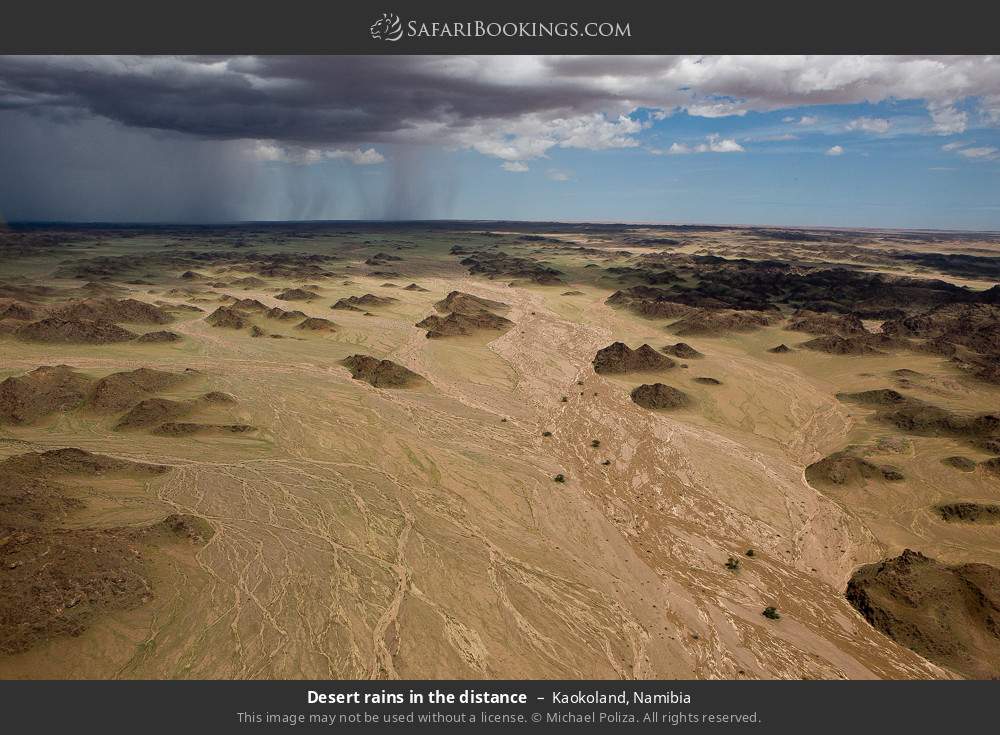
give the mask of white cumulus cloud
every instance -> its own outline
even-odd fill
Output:
[[[972,147],[960,149],[956,152],[964,157],[974,159],[991,158],[995,157],[998,151],[997,147],[987,146],[981,147]]]
[[[352,149],[329,149],[307,148],[292,146],[283,146],[269,141],[256,141],[251,151],[251,156],[257,160],[288,163],[300,165],[311,165],[332,159],[345,159],[356,165],[375,165],[385,162],[384,156],[373,148],[364,150],[360,148]]]
[[[358,148],[351,150],[346,150],[338,149],[326,151],[326,157],[336,159],[341,158],[346,159],[356,165],[375,165],[385,162],[384,156],[373,148],[369,148],[364,150]]]
[[[963,141],[957,141],[942,145],[941,150],[948,152],[952,152],[965,158],[976,160],[993,160],[999,157],[1000,150],[994,146],[978,146],[974,145],[974,141],[968,140]]]
[[[722,138],[717,134],[708,135],[706,142],[695,145],[691,145],[675,142],[666,150],[656,149],[650,149],[653,153],[661,155],[681,155],[699,153],[721,153],[742,152],[746,149],[733,138]]]
[[[832,156],[841,156],[844,152],[844,148],[839,145],[834,145],[828,149],[825,153],[825,155]]]
[[[881,134],[887,133],[891,126],[891,122],[884,118],[860,117],[849,122],[846,126],[848,130],[857,130],[870,133]]]
[[[927,105],[933,123],[932,128],[935,133],[942,135],[959,134],[965,132],[968,122],[968,114],[947,103],[932,102]]]
[[[600,113],[579,116],[561,117],[549,121],[540,115],[527,115],[515,120],[501,122],[491,121],[477,121],[454,136],[454,143],[459,147],[466,148],[507,161],[527,161],[545,156],[549,150],[556,147],[595,150],[636,147],[640,144],[634,136],[642,130],[642,123],[624,115],[611,119]]]

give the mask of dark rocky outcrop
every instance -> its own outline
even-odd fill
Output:
[[[907,399],[904,395],[892,389],[884,388],[852,393],[843,392],[835,394],[838,400],[857,403],[870,406],[889,406],[898,405],[904,403]]]
[[[63,481],[68,478],[88,480],[107,477],[141,480],[168,472],[165,466],[133,462],[71,448],[17,455],[0,462],[0,593],[0,655],[18,654],[52,637],[80,635],[100,613],[136,608],[153,596],[152,579],[138,544],[148,542],[201,544],[212,535],[212,527],[202,519],[176,514],[149,526],[118,528],[83,528],[63,525],[68,515],[87,505]]]
[[[360,311],[370,308],[390,305],[398,300],[391,297],[382,297],[369,293],[362,296],[352,296],[340,299],[329,308],[334,309]]]
[[[921,400],[904,395],[892,389],[877,389],[856,393],[837,393],[838,399],[875,407],[875,420],[892,425],[910,434],[926,436],[948,436],[966,439],[978,446],[982,443],[993,441],[1000,433],[1000,415],[990,414],[979,414],[967,415],[957,414]]]
[[[0,423],[31,424],[54,413],[84,408],[100,413],[113,413],[122,411],[154,394],[174,387],[199,374],[193,370],[175,373],[146,368],[114,373],[96,380],[77,372],[70,367],[64,365],[55,367],[43,366],[23,376],[8,378],[0,384]]]
[[[79,636],[98,614],[137,607],[152,597],[151,583],[142,557],[134,553],[135,539],[127,529],[61,529],[40,531],[20,528],[9,533],[10,541],[0,549],[0,562],[5,566],[0,581],[0,654],[15,654],[28,650],[42,641],[60,636]]]
[[[367,355],[357,354],[344,359],[341,364],[348,368],[354,380],[362,380],[378,388],[407,388],[423,383],[424,379],[416,373],[398,364],[388,360],[380,360]]]
[[[969,441],[970,445],[989,453],[1000,454],[1000,437],[995,438],[975,438]]]
[[[90,391],[91,379],[64,365],[54,366],[42,366],[20,377],[9,377],[0,384],[0,424],[31,424],[55,412],[68,411],[78,407],[85,401]]]
[[[683,392],[675,388],[659,383],[641,385],[632,390],[630,396],[636,404],[647,409],[660,410],[667,410],[685,407],[691,405],[691,399]]]
[[[995,524],[1000,523],[1000,505],[969,502],[957,502],[955,503],[941,504],[934,507],[935,512],[945,521],[956,522],[986,524]]]
[[[208,403],[221,404],[229,404],[229,405],[237,403],[236,397],[228,393],[220,391],[211,391],[201,396],[201,400]]]
[[[875,420],[890,424],[910,434],[929,436],[949,436],[968,439],[982,439],[994,437],[1000,433],[1000,415],[990,414],[960,415],[914,398],[907,397],[904,401],[876,409]]]
[[[205,319],[210,324],[215,327],[231,329],[243,329],[251,324],[246,314],[236,309],[224,306],[220,306]]]
[[[915,349],[952,358],[955,365],[981,380],[1000,385],[1000,305],[988,297],[1000,292],[996,286],[980,295],[983,299],[981,303],[949,303],[912,315],[888,321],[883,324],[883,331],[900,339],[907,339],[911,341]],[[911,340],[924,340],[917,343]]]
[[[439,312],[452,312],[445,317],[430,315],[416,324],[418,328],[427,329],[427,338],[441,338],[455,336],[468,336],[482,330],[493,331],[505,331],[513,326],[513,322],[505,317],[496,314],[491,310],[504,310],[508,308],[506,304],[486,299],[457,291],[453,291],[444,299],[434,305]]]
[[[907,548],[900,556],[861,567],[854,572],[847,586],[846,598],[872,626],[901,645],[938,664],[969,678],[980,679],[1000,679],[1000,569],[986,564],[962,564],[949,566]]]
[[[390,262],[399,262],[403,260],[403,258],[383,252],[379,252],[365,260],[365,264],[378,266],[379,265],[384,265]]]
[[[452,291],[443,299],[434,304],[435,309],[443,313],[477,313],[484,310],[491,311],[505,311],[510,307],[505,303],[491,300],[458,291]]]
[[[961,456],[949,456],[941,460],[942,464],[963,472],[971,472],[975,470],[978,464],[973,460],[969,458]]]
[[[599,374],[622,374],[634,372],[645,372],[666,370],[675,367],[674,361],[658,352],[646,343],[634,350],[621,342],[615,342],[597,352],[592,363],[595,372]]]
[[[162,465],[120,459],[75,448],[65,448],[38,452],[32,452],[7,458],[0,463],[5,471],[42,476],[98,475],[120,473],[128,473],[143,476],[153,476],[165,473],[170,469]]]
[[[241,434],[250,433],[256,431],[257,427],[245,424],[222,424],[167,421],[156,426],[152,433],[158,436],[175,437],[180,437],[200,435],[212,435]]]
[[[273,307],[265,312],[264,315],[266,318],[279,320],[281,321],[300,320],[306,318],[306,314],[299,310],[285,310],[278,307]]]
[[[863,486],[866,480],[897,481],[904,479],[902,473],[895,467],[888,465],[876,465],[859,456],[852,447],[830,455],[808,466],[805,471],[807,480],[815,486],[833,485],[844,486]]]
[[[482,330],[493,331],[504,331],[513,326],[513,322],[503,317],[487,311],[481,311],[477,313],[454,313],[444,317],[433,315],[426,317],[415,325],[427,330],[427,338],[438,338],[456,336],[468,336]]]
[[[561,272],[532,259],[514,256],[498,251],[479,251],[459,261],[463,265],[468,266],[470,274],[487,276],[491,278],[503,277],[507,278],[524,279],[540,285],[553,285],[561,283]]]
[[[146,343],[150,344],[161,343],[168,343],[180,341],[181,337],[177,333],[167,330],[157,330],[140,335],[135,341],[138,343]]]
[[[160,398],[150,398],[143,400],[136,404],[118,420],[114,427],[117,430],[131,430],[151,427],[186,416],[195,410],[197,404],[192,401],[178,401]]]
[[[333,332],[337,331],[337,325],[333,322],[326,319],[315,317],[308,317],[294,327],[297,330],[319,332]]]
[[[788,330],[804,332],[817,335],[837,335],[841,336],[860,335],[868,333],[859,317],[852,314],[845,315],[814,312],[807,310],[798,310],[791,318],[786,326]]]
[[[121,411],[153,394],[168,390],[184,382],[194,376],[194,372],[174,373],[147,368],[140,368],[132,371],[113,373],[94,382],[87,402],[88,406],[98,411],[107,412]]]
[[[656,266],[652,267],[645,267],[625,266],[623,267],[607,267],[607,272],[616,275],[618,280],[623,282],[639,280],[648,285],[654,285],[674,283],[682,279],[673,271]]]
[[[307,301],[319,298],[318,294],[312,292],[301,288],[292,288],[284,291],[275,296],[276,299],[286,301]]]
[[[641,286],[637,286],[624,290],[616,291],[604,302],[609,305],[622,307],[637,315],[648,318],[655,318],[674,319],[685,316],[692,311],[692,307],[675,301],[659,289]]]
[[[681,342],[671,345],[667,345],[661,348],[662,352],[666,353],[675,357],[688,360],[693,359],[698,359],[704,357],[704,355],[686,343]]]
[[[980,303],[961,303],[944,305],[910,316],[885,322],[882,327],[884,333],[899,337],[938,340],[955,345],[961,345],[975,352],[985,354],[1000,354],[1000,305]]]
[[[80,319],[67,319],[59,317],[50,317],[28,323],[15,330],[15,336],[25,341],[48,343],[87,344],[106,344],[124,342],[135,339],[137,335],[109,321],[96,321]]]
[[[671,325],[670,329],[676,334],[683,336],[695,335],[712,336],[720,336],[733,332],[749,332],[771,324],[775,321],[770,315],[759,312],[749,311],[711,310],[701,309],[689,314]]]
[[[172,317],[164,308],[131,298],[121,299],[101,298],[83,300],[64,305],[53,310],[51,316],[73,321],[80,320],[112,322],[123,322],[147,324],[164,324],[171,321]]]
[[[16,301],[10,301],[0,307],[0,320],[7,319],[18,321],[28,321],[36,319],[38,315],[38,311],[35,307]]]
[[[227,304],[230,308],[242,311],[259,312],[267,312],[269,307],[257,299],[250,298],[236,299],[228,295],[224,298],[231,303]]]
[[[899,340],[885,335],[865,333],[867,334],[844,337],[836,335],[826,335],[804,342],[801,346],[809,349],[835,355],[872,355],[881,353],[884,349],[897,349],[907,346]]]

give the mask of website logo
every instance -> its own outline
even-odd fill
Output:
[[[395,42],[405,37],[421,39],[428,38],[436,39],[525,38],[631,38],[631,29],[629,21],[508,21],[504,22],[477,20],[444,21],[411,19],[404,25],[396,13],[382,13],[381,17],[369,28],[372,40]]]
[[[403,29],[401,21],[398,15],[391,13],[383,13],[381,18],[370,27],[370,33],[372,38],[376,40],[382,40],[392,42],[398,41],[403,36]]]

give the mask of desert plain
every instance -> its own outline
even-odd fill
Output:
[[[0,678],[458,678],[939,679],[1000,677],[1000,234],[742,227],[489,222],[348,222],[187,226],[11,225],[0,236]]]

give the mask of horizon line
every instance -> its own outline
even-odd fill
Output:
[[[551,224],[635,227],[701,227],[741,229],[768,228],[781,228],[798,230],[939,233],[954,233],[1000,235],[1000,230],[953,228],[887,227],[839,225],[812,225],[772,223],[679,222],[642,220],[636,221],[611,220],[535,219],[424,218],[404,219],[375,219],[255,220],[184,221],[158,220],[15,220],[5,221],[0,218],[0,231],[12,227],[24,226],[127,227],[208,227],[266,225],[374,224],[380,225],[450,223],[459,224]]]

